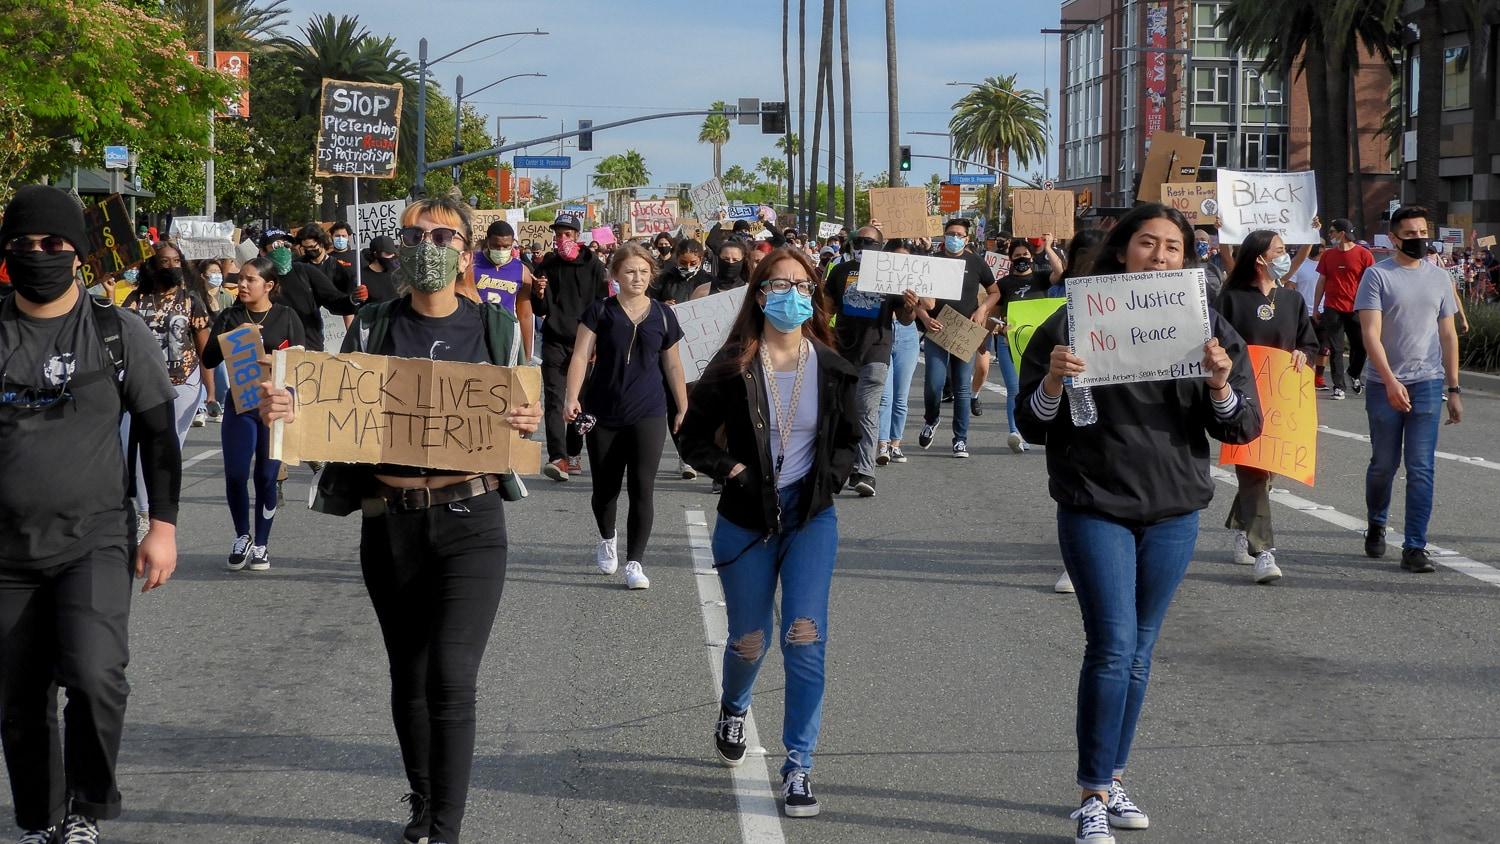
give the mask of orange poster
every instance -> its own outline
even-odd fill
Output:
[[[1261,469],[1310,485],[1314,484],[1317,444],[1317,408],[1313,365],[1305,364],[1299,373],[1293,366],[1291,353],[1268,347],[1250,345],[1248,350],[1255,375],[1264,421],[1260,438],[1245,445],[1222,444],[1220,465],[1242,465]]]

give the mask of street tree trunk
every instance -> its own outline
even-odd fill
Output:
[[[1309,43],[1305,54],[1303,67],[1306,75],[1306,87],[1309,99],[1309,117],[1311,136],[1315,138],[1334,138],[1342,136],[1342,131],[1336,128],[1326,105],[1328,74],[1326,54],[1319,45]],[[1336,144],[1314,143],[1310,145],[1310,166],[1315,173],[1320,215],[1326,222],[1334,219],[1332,196],[1328,174],[1332,173],[1334,157],[1332,151]],[[1283,69],[1283,79],[1292,80],[1294,70],[1289,66]]]
[[[1437,216],[1433,223],[1446,220],[1446,210],[1439,201],[1441,184],[1440,175],[1443,55],[1444,49],[1439,0],[1426,0],[1417,17],[1420,39],[1418,43],[1419,61],[1417,132],[1417,184],[1415,202],[1426,206]],[[1487,166],[1483,172],[1490,172]]]
[[[833,219],[836,212],[835,192],[837,183],[835,160],[837,145],[837,120],[835,108],[834,69],[834,59],[835,39],[834,26],[836,14],[835,0],[825,0],[825,26],[826,32],[825,61],[826,65],[825,78],[828,130],[827,163],[827,187],[825,205],[825,219]]]
[[[807,33],[806,8],[807,0],[799,0],[799,70],[798,123],[797,182],[799,194],[797,204],[801,230],[806,233],[810,218],[808,211],[807,176],[805,167],[806,157],[805,152],[808,136],[806,132],[806,37]]]
[[[840,52],[842,80],[842,106],[844,145],[844,206],[843,210],[845,225],[853,232],[857,224],[855,217],[855,179],[851,84],[849,50],[848,17],[849,0],[839,0]]]
[[[1349,112],[1348,75],[1351,71],[1347,61],[1348,49],[1339,49],[1326,52],[1327,71],[1323,92],[1324,105],[1333,126],[1338,128],[1329,138],[1345,138],[1353,129],[1352,116]],[[1349,218],[1349,186],[1350,144],[1346,141],[1328,144],[1330,159],[1327,180],[1326,200],[1329,204],[1323,215],[1330,218]],[[1325,208],[1320,197],[1320,211]]]
[[[1476,184],[1487,178],[1491,171],[1490,162],[1494,146],[1492,124],[1495,119],[1496,80],[1492,72],[1489,58],[1494,42],[1493,24],[1488,18],[1496,14],[1492,2],[1470,0],[1467,8],[1470,32],[1470,103],[1473,110],[1472,170]],[[1494,216],[1485,216],[1486,209],[1494,207],[1500,198],[1476,190],[1473,195],[1475,212],[1473,221],[1476,225],[1483,220],[1492,224],[1496,222]]]
[[[1351,72],[1345,76],[1345,95],[1349,120],[1349,151],[1352,192],[1351,200],[1353,221],[1359,231],[1368,233],[1364,197],[1364,177],[1362,171],[1362,161],[1360,115],[1358,110],[1356,98],[1356,80],[1351,64]],[[1356,48],[1351,45],[1351,53]]]
[[[832,33],[831,0],[824,0],[822,24],[820,29],[819,57],[815,85],[815,98],[813,140],[808,160],[809,164],[808,229],[810,233],[816,231],[816,217],[819,203],[817,195],[818,183],[818,154],[821,149],[822,129],[822,121],[825,109],[824,98],[826,87],[826,75],[829,71],[828,60]]]
[[[790,109],[791,103],[789,81],[789,22],[790,0],[782,0],[783,11],[782,40],[783,100],[786,111],[784,113],[784,142],[786,157],[786,203],[788,212],[795,204],[794,192],[796,175],[793,167],[793,155],[790,141],[791,129]]]
[[[899,120],[898,97],[898,71],[895,24],[895,0],[885,0],[886,54],[888,94],[888,185],[894,187],[901,185],[901,177],[899,167]]]

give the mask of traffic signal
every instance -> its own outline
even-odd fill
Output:
[[[900,157],[899,169],[904,172],[911,171],[911,147],[908,145],[902,145],[899,147]]]
[[[761,128],[762,134],[782,135],[786,133],[787,123],[786,124],[787,111],[785,102],[764,102],[761,107]]]
[[[594,121],[580,119],[578,122],[578,128],[581,132],[578,136],[578,145],[577,147],[579,151],[592,151],[593,147],[592,140],[592,132],[587,130],[591,130]]]

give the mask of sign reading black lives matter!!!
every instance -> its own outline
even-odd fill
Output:
[[[345,176],[380,179],[394,178],[397,167],[397,153],[403,86],[324,79],[321,92],[315,175],[319,177]]]
[[[1085,361],[1085,372],[1073,378],[1073,385],[1078,387],[1204,377],[1203,348],[1212,335],[1202,269],[1075,277],[1066,281],[1068,322],[1073,353]]]

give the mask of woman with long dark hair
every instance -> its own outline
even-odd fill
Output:
[[[808,780],[822,712],[829,594],[838,546],[837,520],[832,501],[851,473],[860,438],[855,405],[856,370],[835,349],[824,298],[817,295],[818,269],[802,251],[784,247],[768,254],[750,280],[750,291],[725,343],[694,387],[680,438],[688,462],[725,483],[711,548],[725,596],[729,638],[724,657],[723,692],[714,738],[720,760],[729,767],[742,764],[746,751],[744,727],[754,681],[769,645],[780,642],[786,672],[783,738],[788,754],[781,768],[784,811],[790,817],[811,817],[820,811]],[[773,607],[778,581],[782,589],[781,625],[773,629]]]
[[[1261,417],[1244,342],[1223,318],[1211,313],[1211,339],[1203,346],[1202,378],[1098,386],[1090,389],[1098,420],[1084,426],[1073,422],[1065,380],[1083,373],[1089,361],[1074,354],[1069,344],[1068,309],[1064,306],[1038,329],[1022,357],[1018,422],[1028,441],[1046,445],[1050,495],[1056,500],[1061,555],[1077,593],[1086,639],[1077,697],[1078,784],[1082,791],[1075,835],[1077,844],[1114,844],[1111,827],[1145,829],[1149,818],[1126,795],[1122,779],[1146,692],[1153,648],[1172,598],[1187,569],[1197,539],[1199,512],[1211,502],[1215,486],[1209,474],[1209,438],[1243,444],[1260,435]],[[1192,229],[1180,212],[1155,203],[1135,207],[1111,230],[1096,259],[1092,275],[1178,270],[1196,267]]]
[[[1222,317],[1240,334],[1247,344],[1270,347],[1290,352],[1297,371],[1318,354],[1319,340],[1300,293],[1280,285],[1292,272],[1293,258],[1278,233],[1261,229],[1248,235],[1238,249],[1235,262],[1215,306]],[[1274,556],[1275,545],[1269,497],[1271,474],[1261,469],[1237,465],[1238,489],[1225,526],[1234,532],[1232,562],[1254,566],[1253,577],[1255,583],[1270,583],[1283,576]]]

